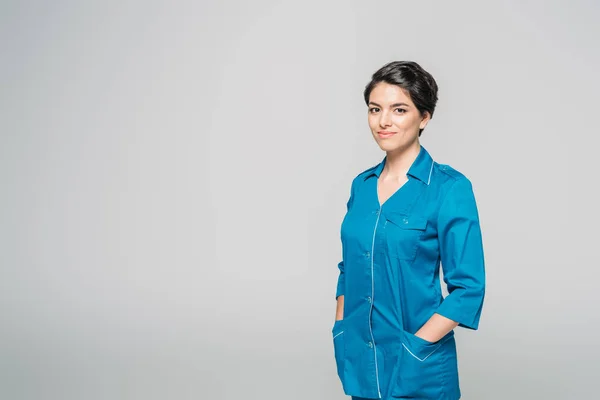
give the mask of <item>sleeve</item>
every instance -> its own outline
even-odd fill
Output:
[[[479,321],[483,305],[485,292],[485,268],[482,238],[477,207],[471,183],[468,179],[463,177],[455,181],[443,201],[438,216],[438,236],[443,275],[449,293],[438,308],[437,313],[459,323],[459,326],[474,330],[478,329]]]
[[[340,295],[344,295],[345,286],[344,263],[343,256],[342,259],[338,264],[339,275],[338,276],[337,283],[336,296],[335,294],[336,300]],[[352,181],[349,200],[347,201],[346,208],[347,212],[349,211],[353,201],[354,197],[355,186],[356,178]],[[342,254],[344,253],[342,248]],[[342,245],[343,247],[343,240]]]

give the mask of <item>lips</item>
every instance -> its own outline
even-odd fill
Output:
[[[396,134],[396,132],[382,131],[378,131],[378,136],[381,138],[388,138]]]

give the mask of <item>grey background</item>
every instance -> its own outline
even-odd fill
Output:
[[[479,332],[457,331],[463,399],[595,399],[599,375],[597,334],[600,324],[597,303],[598,262],[597,127],[599,80],[599,6],[594,1],[511,1],[500,2],[304,1],[204,2],[108,1],[1,2],[0,11],[0,399],[344,399],[335,370],[331,332],[335,310],[334,292],[340,253],[339,229],[352,178],[384,157],[369,133],[362,91],[371,74],[389,60],[412,59],[433,73],[440,87],[438,108],[421,141],[438,162],[450,164],[472,179],[479,205],[487,260],[488,291]]]

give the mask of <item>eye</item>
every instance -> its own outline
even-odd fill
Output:
[[[369,112],[372,113],[379,111],[379,108],[375,107],[371,107],[373,108],[369,108]]]
[[[406,113],[406,110],[401,108],[397,108],[394,110],[398,110],[398,112],[402,114],[402,113]]]

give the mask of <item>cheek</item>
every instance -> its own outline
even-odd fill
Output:
[[[410,118],[407,116],[395,116],[393,120],[394,124],[398,127],[404,129],[410,125]]]
[[[370,117],[368,119],[368,124],[371,130],[376,130],[378,126],[378,122],[376,118]]]
[[[418,129],[419,119],[416,117],[408,115],[404,116],[397,116],[394,120],[394,124],[400,129],[404,131],[408,131],[416,129]]]

